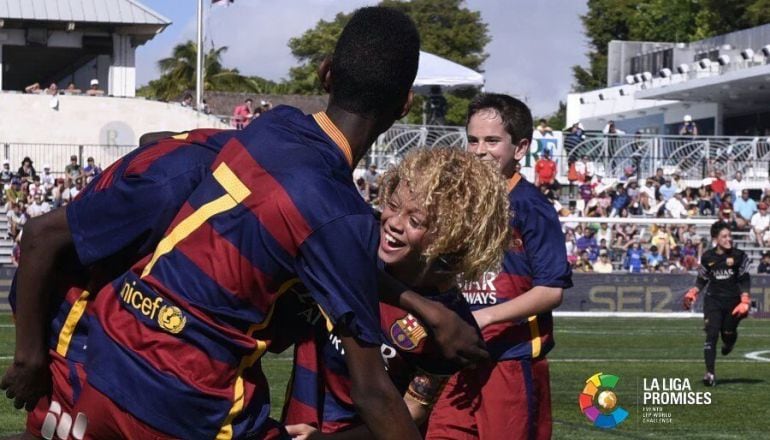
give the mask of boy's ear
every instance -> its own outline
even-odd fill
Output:
[[[521,161],[525,156],[529,150],[530,146],[530,140],[525,138],[519,141],[514,147],[515,149],[514,153],[514,157],[516,161]]]

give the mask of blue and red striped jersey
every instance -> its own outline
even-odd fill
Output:
[[[356,337],[369,344],[381,344],[376,292],[378,228],[372,210],[361,198],[352,180],[352,156],[347,140],[324,113],[308,116],[288,106],[270,111],[230,137],[211,166],[210,172],[186,200],[153,253],[100,292],[93,305],[94,319],[90,323],[86,369],[90,383],[124,409],[157,430],[182,438],[229,438],[259,435],[269,416],[269,392],[259,361],[282,324],[271,319],[277,299],[303,285],[333,323],[342,324]]]
[[[463,293],[473,311],[509,301],[537,286],[557,287],[566,289],[572,286],[570,265],[567,260],[564,238],[556,211],[536,187],[516,173],[509,183],[509,199],[512,212],[511,221],[511,241],[505,253],[501,273],[485,273],[482,280],[465,283]],[[552,315],[549,311],[514,322],[502,323],[487,326],[482,332],[493,360],[538,358],[546,355],[554,347]]]
[[[286,425],[303,423],[318,427],[323,433],[332,433],[345,430],[362,423],[352,402],[350,377],[340,339],[309,309],[299,308],[299,320],[311,326],[295,345],[295,355],[293,373],[283,412],[283,421]],[[436,375],[451,375],[458,370],[442,358],[436,343],[417,318],[403,309],[380,302],[380,322],[385,341],[380,347],[384,365],[396,387],[403,395],[416,372],[421,371]],[[434,292],[428,298],[443,304],[457,313],[469,323],[475,326],[475,321],[458,288],[454,288],[442,293]]]
[[[143,145],[123,157],[100,174],[78,194],[77,198],[65,207],[77,257],[67,269],[69,277],[58,282],[52,293],[51,327],[49,347],[73,362],[84,363],[87,332],[87,320],[83,319],[88,299],[107,283],[127,270],[142,257],[151,252],[188,196],[206,174],[228,136],[223,130],[199,129]],[[14,281],[9,298],[13,308],[16,294]]]

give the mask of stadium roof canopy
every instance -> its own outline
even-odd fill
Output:
[[[641,99],[674,100],[692,102],[718,103],[723,105],[727,113],[756,111],[766,109],[770,98],[770,63],[742,69],[729,71],[723,74],[703,77],[664,86],[648,88],[636,92],[635,97]]]
[[[437,85],[443,88],[469,87],[481,87],[485,84],[483,75],[471,69],[438,56],[421,50],[418,70],[414,85],[415,89],[426,89],[430,86]]]
[[[3,21],[3,28],[27,27],[37,24],[53,30],[59,27],[65,28],[73,22],[75,28],[92,28],[108,26],[119,27],[134,37],[135,43],[142,44],[170,24],[170,20],[135,0],[5,0],[0,2],[0,17]]]

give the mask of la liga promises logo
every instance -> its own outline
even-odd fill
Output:
[[[582,412],[593,424],[596,427],[604,429],[610,429],[614,428],[628,417],[629,413],[624,408],[617,406],[618,400],[617,396],[614,391],[615,387],[619,381],[619,377],[614,375],[599,372],[590,377],[586,380],[586,384],[582,392],[579,396],[579,404]]]

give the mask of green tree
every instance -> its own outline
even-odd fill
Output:
[[[384,0],[379,4],[401,10],[412,18],[420,32],[422,49],[470,68],[478,70],[488,55],[483,50],[490,40],[487,24],[483,21],[479,12],[465,8],[462,0],[415,0],[408,2],[393,0]],[[289,48],[300,64],[289,71],[291,88],[298,93],[321,93],[321,88],[316,76],[316,66],[327,56],[332,54],[337,38],[350,18],[351,14],[338,13],[332,21],[320,20],[315,27],[304,32],[301,36],[293,38],[289,41]]]
[[[186,91],[194,89],[196,85],[196,44],[191,40],[173,47],[172,56],[157,61],[162,75],[156,80],[150,81],[148,85],[138,91],[138,95],[163,100],[173,100]],[[204,56],[203,70],[204,74],[204,90],[217,91],[235,91],[248,90],[249,85],[246,77],[242,76],[237,69],[224,68],[221,61],[222,54],[226,51],[227,47],[211,48]]]

